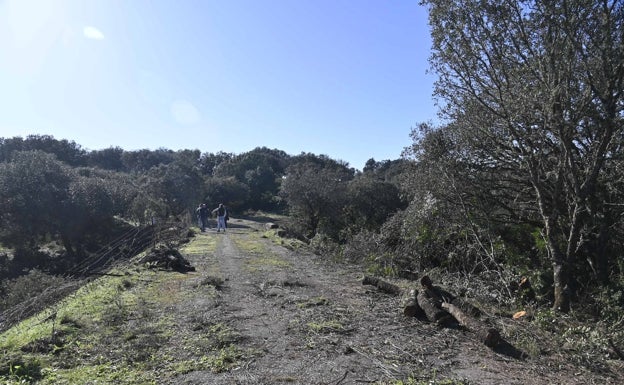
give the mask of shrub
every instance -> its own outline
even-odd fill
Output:
[[[30,271],[28,274],[2,283],[0,291],[4,293],[0,302],[0,310],[2,311],[25,302],[30,299],[42,293],[52,287],[57,287],[65,282],[64,278],[57,276],[51,275],[35,269]]]

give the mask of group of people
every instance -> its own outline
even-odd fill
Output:
[[[221,228],[225,233],[227,226],[227,222],[229,219],[228,210],[224,204],[220,203],[218,207],[211,211],[208,208],[204,202],[196,209],[196,213],[201,231],[201,232],[205,232],[205,230],[208,225],[208,219],[211,213],[216,215],[217,219],[217,232],[221,232]]]

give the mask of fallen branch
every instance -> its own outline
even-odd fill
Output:
[[[375,286],[381,291],[390,294],[394,295],[398,295],[401,293],[401,289],[397,286],[393,284],[384,281],[376,277],[369,276],[365,276],[361,284]]]
[[[500,333],[496,329],[488,327],[481,322],[463,312],[459,307],[447,302],[441,304],[442,308],[449,312],[459,323],[471,332],[475,334],[480,341],[489,347],[496,347],[502,339]]]

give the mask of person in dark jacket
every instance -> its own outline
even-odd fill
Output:
[[[196,212],[201,230],[201,232],[205,232],[205,228],[206,228],[209,215],[209,211],[206,205],[207,204],[202,204],[197,208]]]

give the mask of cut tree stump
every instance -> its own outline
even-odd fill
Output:
[[[458,307],[450,303],[445,302],[440,306],[446,310],[463,326],[469,331],[473,333],[482,343],[491,348],[496,347],[502,340],[500,333],[496,329],[489,327],[478,320],[469,316]]]
[[[376,277],[369,276],[365,276],[363,279],[362,284],[375,286],[381,291],[390,294],[394,295],[398,295],[401,293],[401,289],[397,286],[393,284],[384,281]]]

